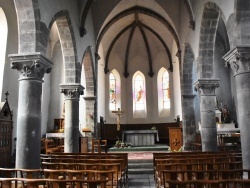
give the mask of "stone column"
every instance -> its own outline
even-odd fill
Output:
[[[201,123],[201,129],[202,147],[202,151],[217,151],[217,130],[216,126],[215,109],[215,89],[220,86],[219,85],[219,79],[212,79],[206,78],[208,79],[198,79],[198,81],[194,84],[200,95],[200,103]]]
[[[17,130],[16,153],[16,168],[40,168],[41,137],[41,104],[42,86],[44,74],[51,72],[52,63],[45,57],[39,53],[35,53],[31,54],[20,55],[22,54],[9,55],[10,60],[12,69],[17,69],[19,74],[19,92],[18,101],[17,124]]]
[[[83,94],[84,87],[79,84],[62,84],[60,85],[61,89],[61,93],[64,93],[65,99],[65,113],[64,134],[65,135],[64,142],[64,152],[79,152],[79,139],[80,135],[79,130],[79,99],[80,95],[84,95]]]
[[[194,99],[195,95],[182,95],[182,99],[183,117],[182,123],[183,125],[183,142],[184,150],[188,150],[189,144],[195,142],[196,136],[196,127],[195,123],[194,104]]]
[[[237,47],[230,51],[223,57],[225,61],[226,61],[228,66],[230,66],[233,72],[236,88],[237,105],[237,110],[238,124],[240,129],[241,139],[241,143],[243,163],[243,168],[246,169],[250,169],[250,135],[249,137],[250,131],[249,127],[250,117],[250,106],[249,108],[250,102],[250,46],[237,46]]]

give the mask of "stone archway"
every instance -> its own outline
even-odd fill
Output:
[[[225,19],[223,14],[219,7],[214,3],[210,2],[209,2],[205,4],[205,5],[202,18],[200,32],[199,53],[199,57],[198,61],[199,65],[199,76],[197,77],[204,78],[213,78],[213,65],[214,49],[216,36],[216,32],[218,27],[218,23],[220,18]]]
[[[85,127],[90,129],[92,133],[92,135],[94,135],[96,131],[95,123],[96,121],[95,116],[96,118],[95,105],[96,101],[95,80],[94,67],[94,63],[92,55],[92,47],[89,46],[86,50],[83,57],[82,66],[82,73],[81,82],[85,87],[85,94],[83,98],[84,101],[80,100],[80,104],[85,106],[84,110],[83,108],[84,114],[80,114],[80,118],[82,118],[83,125],[82,129],[83,128]],[[80,106],[80,109],[82,109],[82,106]]]

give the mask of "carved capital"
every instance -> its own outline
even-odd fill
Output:
[[[215,96],[215,89],[219,87],[219,79],[199,79],[198,81],[194,83],[195,89],[195,90],[199,92],[200,95],[207,96]]]
[[[61,89],[61,93],[64,93],[65,97],[65,100],[79,100],[80,95],[83,95],[84,93],[84,89],[85,89],[82,85],[78,84],[60,84]]]
[[[250,46],[238,46],[236,47],[223,56],[223,58],[226,62],[227,67],[231,67],[232,71],[233,69],[234,76],[241,74],[248,73],[250,72]]]
[[[52,64],[53,63],[40,53],[35,53],[31,54],[10,54],[9,56],[11,63],[11,68],[13,69],[17,69],[19,73],[19,80],[28,79],[38,80],[42,81],[43,78],[45,73],[50,73],[52,69]]]

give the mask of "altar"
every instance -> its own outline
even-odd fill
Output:
[[[155,140],[158,141],[159,141],[158,130],[127,130],[122,132],[122,141],[133,144],[131,145],[134,146],[151,146],[155,145]]]
[[[64,133],[46,133],[46,138],[64,138]]]

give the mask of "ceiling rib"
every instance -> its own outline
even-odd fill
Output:
[[[152,66],[152,59],[150,50],[147,38],[143,29],[140,23],[141,22],[138,22],[138,26],[143,37],[144,42],[146,47],[148,57],[149,69],[149,73],[148,73],[150,77],[153,77],[154,74]]]
[[[128,63],[129,51],[131,43],[132,38],[136,27],[136,25],[134,24],[131,30],[129,37],[127,46],[126,50],[125,63],[124,67],[124,71],[123,75],[125,76],[126,79],[129,75],[128,70]]]
[[[156,32],[150,27],[142,23],[143,27],[144,27],[154,34],[162,44],[163,45],[165,49],[169,59],[170,66],[169,69],[168,67],[169,71],[173,72],[173,64],[171,54],[169,49],[162,38],[161,39],[160,35]]]
[[[105,34],[108,30],[114,23],[128,15],[133,14],[137,11],[139,13],[147,15],[152,17],[160,21],[171,33],[176,43],[179,52],[180,48],[180,44],[179,41],[178,36],[174,29],[168,21],[163,17],[157,13],[149,9],[143,7],[137,6],[134,7],[130,8],[121,12],[118,14],[107,23],[101,31],[98,37],[96,45],[96,52],[98,52],[100,44],[101,41]]]
[[[112,51],[113,47],[116,42],[120,37],[123,33],[124,33],[130,28],[134,25],[134,22],[132,23],[123,29],[118,34],[111,43],[110,47],[108,49],[105,61],[105,66],[104,70],[106,75],[109,71],[108,67],[108,63],[111,51]]]

